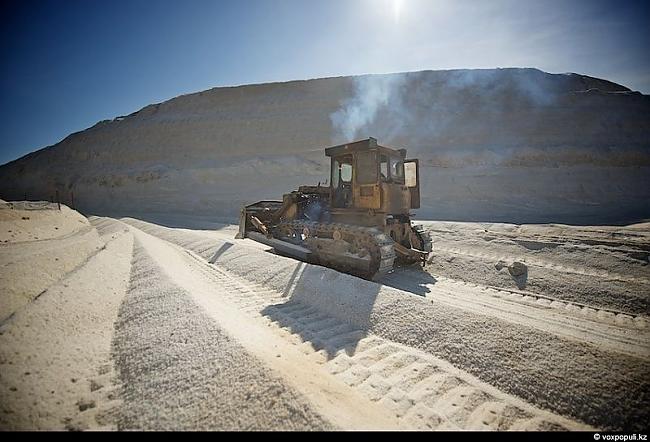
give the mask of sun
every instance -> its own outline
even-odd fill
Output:
[[[392,0],[393,16],[395,22],[398,23],[400,20],[404,4],[404,0]]]

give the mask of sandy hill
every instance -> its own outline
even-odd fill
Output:
[[[179,97],[143,108],[134,114],[99,123],[60,142],[0,167],[0,197],[7,199],[50,199],[58,191],[63,202],[72,204],[86,213],[121,215],[164,213],[200,215],[216,219],[235,218],[242,203],[277,197],[301,185],[326,180],[329,170],[322,149],[336,143],[373,136],[382,144],[408,148],[410,155],[422,159],[423,206],[417,216],[431,219],[522,222],[623,223],[650,218],[650,98],[608,81],[575,74],[550,74],[534,69],[494,69],[437,71],[332,78],[218,88]]]

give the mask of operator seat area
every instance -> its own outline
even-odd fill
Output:
[[[332,168],[332,178],[333,198],[332,202],[334,208],[348,208],[352,206],[352,155],[344,155],[333,159]]]

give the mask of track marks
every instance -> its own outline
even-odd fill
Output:
[[[585,305],[579,305],[526,293],[493,288],[437,276],[434,283],[425,283],[428,290],[426,297],[436,302],[482,314],[488,313],[503,320],[531,327],[560,336],[578,339],[619,352],[646,358],[650,357],[650,349],[647,344],[649,338],[648,331],[648,319],[644,316],[634,316],[603,309],[598,309]],[[422,278],[421,273],[408,268],[402,268],[385,278],[385,283],[394,287],[408,289],[418,278]]]
[[[207,263],[193,252],[184,251],[198,263],[200,271],[214,283],[224,287],[224,298],[252,317],[264,321],[270,331],[281,336],[309,359],[324,367],[328,373],[371,401],[390,411],[406,428],[421,429],[464,429],[468,430],[557,428],[562,429],[586,429],[586,426],[535,408],[516,398],[506,395],[427,353],[372,335],[327,315],[312,306],[288,299],[282,294],[251,283],[216,266]]]

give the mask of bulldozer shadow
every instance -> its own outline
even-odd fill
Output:
[[[261,314],[269,319],[286,332],[294,336],[294,342],[306,353],[318,352],[329,361],[343,354],[350,356],[362,350],[362,341],[368,334],[371,313],[382,285],[345,274],[323,267],[299,262],[296,266],[282,294],[287,301],[268,306],[262,310]]]
[[[208,260],[209,263],[214,264],[219,258],[219,257],[229,249],[234,246],[234,244],[230,242],[224,242],[224,243],[220,248],[216,250],[212,257]]]
[[[432,275],[417,265],[398,267],[392,272],[382,278],[379,282],[385,285],[421,296],[426,296],[426,294],[431,292],[431,287],[437,283],[437,279]]]

